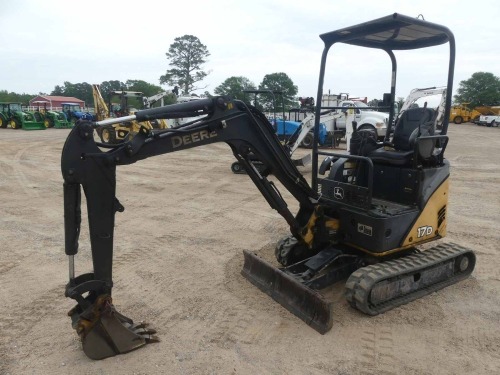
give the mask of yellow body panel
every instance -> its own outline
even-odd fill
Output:
[[[406,238],[403,244],[403,248],[409,246],[414,245],[428,241],[437,237],[441,238],[446,235],[446,213],[444,213],[444,217],[441,223],[438,225],[439,220],[438,218],[440,210],[446,208],[448,201],[449,179],[447,178],[432,195],[415,223]]]
[[[314,211],[305,227],[302,230],[302,238],[306,244],[310,247],[312,246],[314,238],[314,229],[316,222],[319,217],[324,215],[318,213],[318,207],[316,207],[315,211]],[[338,219],[327,217],[325,217],[325,227],[329,230],[335,232],[339,230],[340,224]]]
[[[421,213],[412,227],[409,233],[405,239],[402,246],[383,252],[373,252],[351,243],[349,245],[375,257],[384,257],[413,247],[428,242],[444,237],[446,234],[446,208],[448,200],[449,178],[447,178],[432,195]],[[442,219],[439,224],[439,218],[441,209]]]

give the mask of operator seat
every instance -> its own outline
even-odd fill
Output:
[[[415,145],[416,139],[420,136],[425,136],[434,135],[434,121],[436,112],[430,108],[425,107],[421,108],[414,108],[406,110],[400,117],[397,122],[394,130],[393,141],[392,145],[393,149],[386,150],[383,146],[371,152],[368,156],[374,162],[401,166],[411,164],[413,158],[415,153]]]

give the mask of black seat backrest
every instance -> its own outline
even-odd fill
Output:
[[[429,122],[433,120],[435,111],[433,109],[424,107],[425,108],[412,108],[405,111],[398,120],[394,129],[393,142],[395,149],[401,151],[409,151],[413,149],[413,140],[410,139],[413,132],[421,125],[428,125]]]

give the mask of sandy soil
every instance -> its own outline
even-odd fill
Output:
[[[491,374],[500,372],[500,264],[499,251],[500,193],[500,129],[451,124],[447,157],[453,166],[447,240],[473,248],[478,256],[476,270],[469,279],[419,300],[376,317],[368,317],[349,307],[342,296],[343,284],[333,288],[328,294],[335,302],[334,328],[323,337],[277,304],[240,276],[243,248],[269,254],[276,241],[288,232],[284,220],[270,208],[246,175],[235,175],[229,172],[233,157],[227,145],[218,144],[149,159],[130,166],[118,168],[118,196],[126,211],[118,214],[115,234],[114,301],[119,311],[137,320],[149,320],[157,329],[162,341],[131,353],[99,361],[88,360],[66,314],[74,303],[63,295],[68,276],[67,260],[63,248],[63,212],[60,155],[68,130],[24,131],[0,129],[0,374],[404,374]],[[83,225],[81,248],[76,260],[77,273],[91,271],[87,226]],[[310,166],[302,171],[310,179]],[[289,199],[291,208],[298,205]]]

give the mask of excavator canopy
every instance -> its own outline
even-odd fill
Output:
[[[423,20],[395,13],[392,15],[327,33],[321,34],[320,37],[328,47],[338,42],[364,47],[388,50],[404,50],[415,49],[439,45],[443,44],[453,39],[453,35],[449,29],[441,25],[428,22]]]
[[[412,50],[449,44],[449,57],[446,98],[443,122],[440,131],[441,135],[447,135],[448,121],[450,114],[456,49],[454,35],[447,27],[420,19],[394,13],[394,14],[352,26],[332,31],[319,35],[325,45],[322,55],[318,88],[317,103],[321,103],[325,78],[326,65],[327,57],[331,47],[336,43],[342,43],[360,47],[379,49],[386,52],[390,58],[392,66],[392,72],[390,78],[390,92],[384,94],[384,106],[390,108],[388,126],[385,140],[388,141],[392,131],[391,127],[395,119],[394,106],[396,95],[397,62],[394,51],[403,50]],[[317,189],[318,155],[318,146],[316,141],[313,145],[312,160],[312,167],[313,171],[312,180],[313,189]],[[314,140],[319,139],[320,115],[322,108],[318,104],[315,114]]]

